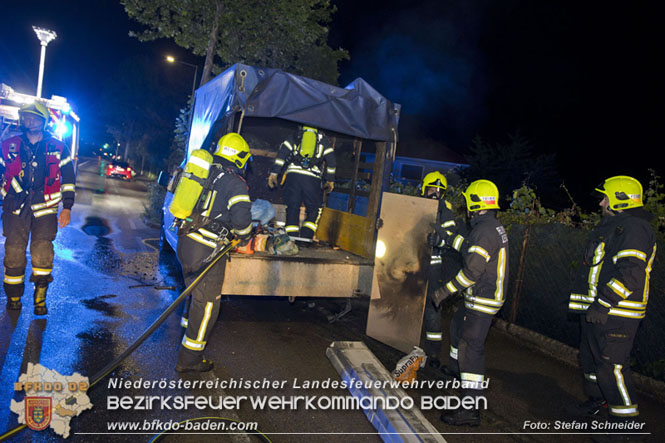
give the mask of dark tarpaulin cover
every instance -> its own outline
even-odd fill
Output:
[[[279,118],[366,139],[396,143],[400,105],[392,103],[359,77],[343,89],[318,81],[269,68],[258,68],[241,64],[235,64],[195,91],[195,105],[188,148],[188,152],[203,147],[214,125],[226,121],[235,113],[244,109],[246,117],[268,117]]]

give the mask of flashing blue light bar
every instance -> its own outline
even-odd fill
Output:
[[[68,122],[63,119],[63,120],[56,122],[54,126],[54,133],[60,138],[62,138],[70,134],[72,130],[72,125]]]

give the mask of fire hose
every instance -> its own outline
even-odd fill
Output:
[[[210,260],[208,265],[204,269],[197,277],[166,309],[143,333],[140,337],[136,340],[122,353],[93,376],[89,388],[91,388],[108,375],[115,369],[145,341],[187,297],[213,267],[216,263],[238,245],[238,241],[234,240],[219,250],[216,256]],[[4,441],[26,428],[27,424],[21,424],[7,431],[0,436],[0,441]]]

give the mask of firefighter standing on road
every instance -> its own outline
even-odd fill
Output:
[[[324,192],[328,193],[333,190],[336,165],[334,150],[323,133],[314,127],[303,126],[297,136],[292,140],[285,140],[280,147],[269,177],[268,183],[270,188],[276,188],[278,181],[278,174],[285,169],[284,201],[286,205],[286,233],[293,237],[308,240],[312,239],[317,229],[322,209],[322,186]],[[300,206],[304,202],[306,209],[306,216],[302,228],[299,226]]]
[[[453,248],[447,246],[440,235],[435,231],[429,234],[427,238],[428,244],[432,249],[428,274],[428,298],[432,298],[435,292],[443,290],[443,284],[453,278],[462,265],[461,254]],[[441,173],[436,171],[427,174],[424,178],[421,187],[421,196],[438,200],[437,214],[435,223],[443,229],[455,234],[458,230],[458,224],[452,211],[452,205],[444,198],[447,188],[447,178]],[[427,366],[437,370],[440,366],[440,348],[442,339],[441,320],[441,311],[432,303],[426,303],[424,315],[425,331],[425,342],[424,349],[427,356]]]
[[[497,219],[498,200],[499,196],[498,189],[490,180],[479,180],[471,183],[463,194],[465,198],[472,228],[467,240],[461,240],[459,235],[450,235],[444,238],[445,243],[461,251],[464,258],[464,265],[454,278],[446,283],[443,291],[431,293],[432,302],[438,307],[444,298],[455,292],[464,291],[464,305],[460,307],[453,317],[450,327],[451,348],[449,370],[460,374],[463,395],[477,398],[482,392],[484,381],[484,346],[492,319],[502,306],[508,278],[508,238],[504,228]],[[469,425],[476,426],[480,424],[480,412],[476,409],[458,409],[454,413],[441,415],[441,419],[450,425]]]
[[[624,176],[617,176],[608,179],[596,189],[603,197],[600,203],[604,217],[592,233],[585,257],[587,273],[585,290],[572,292],[569,307],[571,311],[583,314],[581,321],[582,332],[580,350],[580,357],[585,379],[585,391],[590,398],[585,402],[568,410],[579,415],[594,416],[607,404],[610,419],[618,421],[627,420],[638,415],[639,411],[630,369],[630,355],[637,328],[645,315],[649,292],[649,280],[656,252],[655,236],[649,221],[653,216],[643,209],[643,188],[635,178]]]
[[[190,285],[205,267],[206,261],[217,246],[217,242],[225,232],[240,239],[249,239],[252,227],[250,198],[248,194],[248,187],[241,175],[250,156],[249,146],[239,134],[230,133],[220,138],[213,156],[214,162],[210,172],[211,188],[207,195],[202,197],[206,202],[204,210],[207,223],[202,226],[194,226],[190,229],[179,230],[179,238],[176,253],[182,268],[186,285]],[[217,262],[214,267],[193,290],[186,331],[178,355],[176,372],[205,372],[213,369],[213,363],[202,356],[210,334],[219,314],[222,287],[226,262],[223,258]]]
[[[1,192],[4,200],[2,218],[5,238],[4,285],[8,310],[20,310],[22,306],[21,299],[25,287],[26,249],[29,240],[32,263],[32,273],[29,280],[35,284],[34,299],[34,315],[47,315],[45,300],[47,289],[52,279],[52,274],[54,252],[52,243],[56,236],[58,227],[63,228],[69,224],[75,197],[75,176],[71,155],[65,144],[51,136],[46,130],[49,118],[49,110],[42,103],[35,102],[24,106],[19,111],[19,119],[23,134],[12,137],[2,142],[2,156],[0,160],[0,172],[3,178]],[[63,209],[58,216],[58,205],[62,200]]]

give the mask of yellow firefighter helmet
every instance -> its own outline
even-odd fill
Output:
[[[236,133],[228,133],[220,138],[213,155],[224,158],[232,163],[240,169],[244,169],[247,162],[251,156],[249,146],[242,136]]]
[[[610,209],[617,210],[621,210],[643,206],[643,189],[641,183],[637,180],[628,176],[615,176],[605,180],[603,184],[599,185],[595,190],[608,197]]]
[[[493,209],[499,209],[499,193],[498,189],[494,183],[485,179],[472,182],[463,193],[466,201],[468,211],[471,212]]]
[[[21,125],[23,125],[23,119],[24,115],[28,114],[32,114],[38,116],[44,120],[44,129],[47,125],[49,120],[49,112],[47,108],[43,104],[36,102],[26,104],[21,107],[18,112]]]
[[[447,180],[443,174],[437,171],[435,171],[427,174],[423,179],[421,186],[421,196],[426,196],[426,188],[430,187],[442,189],[441,195],[443,195],[443,191],[447,190]]]

